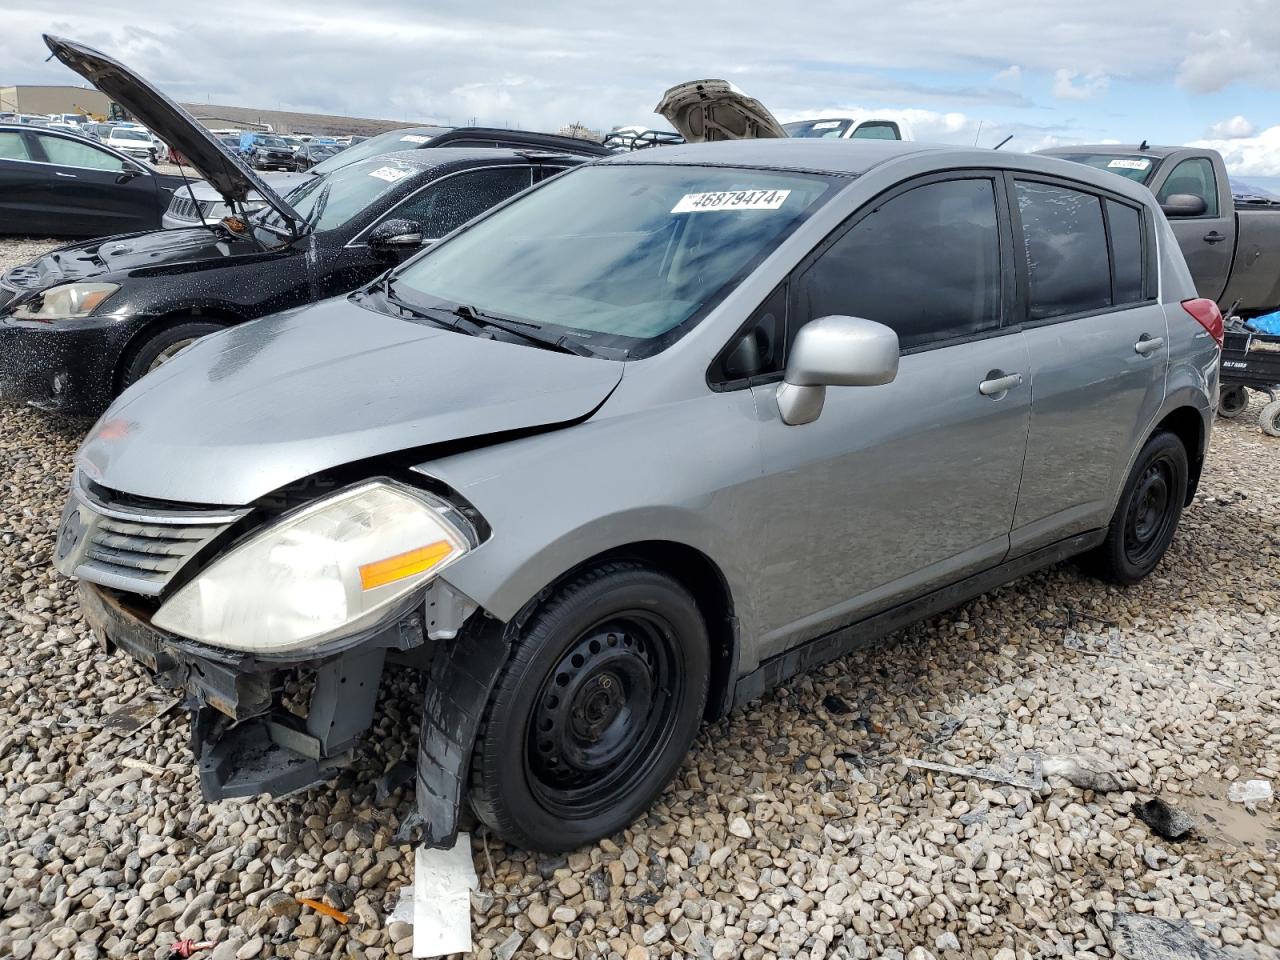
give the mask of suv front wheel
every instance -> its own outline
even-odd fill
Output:
[[[708,690],[709,656],[707,630],[695,600],[683,586],[664,574],[636,563],[618,560],[581,573],[558,588],[526,622],[491,696],[473,754],[470,798],[477,816],[504,839],[522,848],[547,852],[567,851],[617,832],[641,815],[675,775],[701,723]]]

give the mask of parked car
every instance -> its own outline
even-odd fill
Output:
[[[1143,183],[1154,193],[1178,240],[1200,295],[1216,301],[1224,311],[1234,305],[1236,314],[1246,318],[1280,310],[1280,205],[1234,201],[1224,161],[1216,150],[1187,147],[1152,146],[1144,145],[1088,145],[1051,148],[1039,153],[1077,162]]]
[[[111,146],[65,130],[14,124],[0,124],[0,234],[70,237],[95,237],[109,234],[158,229],[174,189],[183,182],[181,178],[163,174]]]
[[[783,124],[783,128],[789,137],[796,138],[866,139],[912,140],[914,136],[908,122],[901,117],[874,116],[842,116],[796,121]]]
[[[571,171],[493,210],[358,292],[211,336],[123,393],[84,442],[56,550],[58,569],[79,579],[85,618],[108,644],[132,654],[193,703],[193,742],[207,798],[293,790],[325,780],[371,724],[382,673],[418,664],[426,673],[416,805],[428,844],[451,844],[464,797],[491,830],[522,848],[565,851],[621,830],[643,813],[677,771],[700,723],[866,641],[1073,554],[1119,584],[1139,581],[1157,566],[1195,489],[1211,431],[1222,315],[1196,292],[1172,233],[1150,193],[1138,185],[1048,158],[895,142],[778,139],[624,153]],[[307,717],[285,712],[273,693],[299,672],[315,681]],[[171,551],[151,562],[158,513]]]
[[[114,237],[62,248],[0,276],[0,397],[72,414],[98,414],[114,395],[200,337],[246,320],[349,292],[476,215],[550,175],[581,162],[581,158],[490,149],[411,151],[379,156],[311,178],[282,199],[183,110],[119,64],[85,46],[50,38],[50,47],[76,71],[172,141],[210,182],[218,184],[228,205],[254,194],[263,198],[268,208],[252,216],[232,218],[179,232],[161,230]]]
[[[136,159],[153,163],[157,162],[158,149],[156,140],[149,131],[141,127],[117,125],[111,127],[104,141],[105,144]]]
[[[293,155],[292,170],[299,172],[305,172],[320,163],[341,153],[343,148],[337,144],[325,144],[312,142],[300,145]]]
[[[259,133],[246,133],[241,137],[241,154],[252,167],[259,170],[273,169],[288,170],[292,163],[292,148],[281,136]]]
[[[301,172],[269,174],[263,179],[279,193],[285,193],[311,176],[320,175],[347,164],[404,150],[445,147],[460,148],[494,148],[571,154],[586,157],[606,156],[611,152],[601,145],[583,139],[555,134],[478,127],[464,128],[419,127],[398,129],[363,141]],[[200,223],[197,211],[203,211],[206,220],[220,219],[228,213],[216,189],[206,184],[193,184],[191,192],[176,200],[164,217],[164,226],[174,228],[188,227]],[[262,203],[259,197],[251,197],[249,203]],[[313,144],[322,142],[319,137],[307,141]],[[197,206],[188,206],[187,199]]]

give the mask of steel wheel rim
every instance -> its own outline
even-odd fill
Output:
[[[673,735],[678,704],[683,695],[683,680],[676,666],[676,637],[667,620],[649,611],[629,611],[604,619],[581,633],[542,682],[529,718],[524,754],[526,777],[535,798],[549,813],[567,819],[583,819],[609,809],[626,799],[649,774]]]
[[[1139,567],[1147,565],[1158,553],[1172,525],[1173,517],[1174,466],[1167,458],[1161,457],[1147,465],[1133,491],[1127,512],[1124,537],[1125,554],[1130,563]]]
[[[186,347],[195,342],[198,338],[192,337],[178,341],[162,350],[155,358],[148,368],[148,373],[156,369],[171,359],[179,352]]]

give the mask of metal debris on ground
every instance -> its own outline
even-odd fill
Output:
[[[471,891],[478,889],[478,879],[474,867],[469,834],[459,831],[455,845],[449,849],[431,849],[421,846],[416,849],[413,896],[413,954],[414,958],[437,957],[455,953],[469,953],[472,949],[471,912]]]
[[[148,691],[117,709],[103,719],[101,725],[103,729],[112,730],[124,735],[131,734],[165,713],[178,704],[179,697],[156,696],[154,691]]]
[[[1109,936],[1110,944],[1117,956],[1129,960],[1227,960],[1229,955],[1223,950],[1199,935],[1189,921],[1165,919],[1153,916],[1116,912]]]
[[[1250,804],[1270,800],[1273,795],[1272,787],[1269,781],[1261,779],[1254,779],[1246,781],[1236,781],[1230,784],[1228,791],[1228,799],[1234,802]]]
[[[1140,819],[1154,832],[1163,838],[1176,841],[1182,839],[1189,834],[1195,825],[1194,819],[1186,813],[1169,805],[1159,798],[1154,798],[1135,806],[1133,812]]]
[[[1038,756],[1033,755],[1033,773],[1029,776],[1006,772],[984,767],[963,767],[902,757],[902,762],[906,767],[949,774],[1037,791],[1044,786],[1042,763]]]

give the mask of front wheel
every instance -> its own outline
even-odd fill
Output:
[[[639,817],[675,775],[699,727],[708,691],[709,647],[705,624],[694,599],[684,587],[664,574],[632,562],[612,562],[583,573],[560,587],[525,623],[488,704],[472,759],[471,804],[478,817],[505,840],[526,849],[550,852],[568,851],[619,831]]]
[[[1173,434],[1162,431],[1151,437],[1141,451],[1130,473],[1110,524],[1105,541],[1086,557],[1087,565],[1100,577],[1121,584],[1134,584],[1149,575],[1160,562],[1173,538],[1186,496],[1188,480],[1188,456],[1182,442]]]
[[[119,385],[122,390],[165,363],[181,350],[203,337],[223,329],[221,324],[192,319],[174,323],[148,335],[131,348],[120,369]]]

